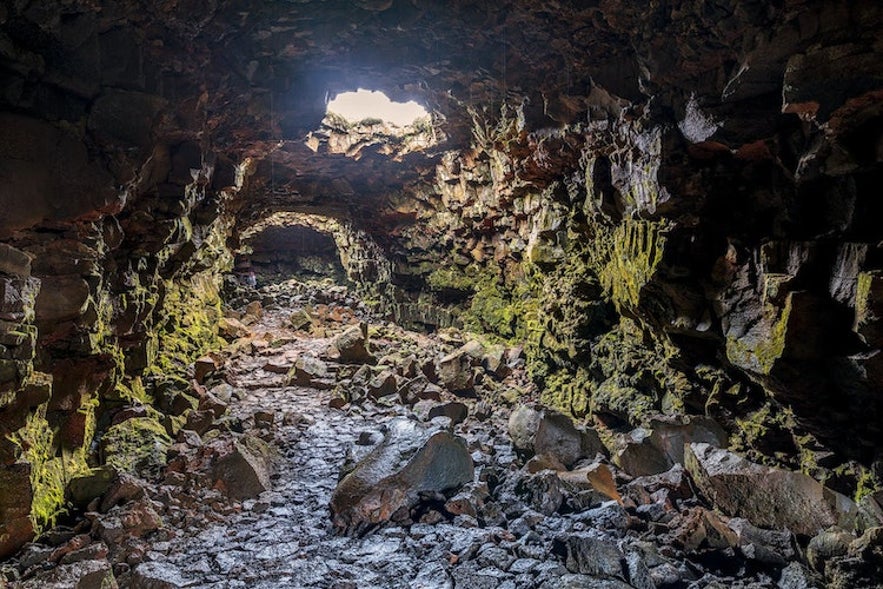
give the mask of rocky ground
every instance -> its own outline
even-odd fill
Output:
[[[566,417],[532,404],[537,393],[527,381],[520,349],[479,342],[455,331],[421,335],[375,319],[341,287],[314,288],[291,282],[237,295],[222,326],[230,345],[196,362],[191,387],[198,406],[185,408],[174,443],[147,448],[134,474],[104,470],[73,485],[84,514],[52,530],[0,568],[0,586],[53,588],[291,587],[354,588],[525,588],[878,587],[883,577],[883,532],[871,503],[856,504],[802,475],[754,465],[725,450],[726,434],[708,418],[660,418],[652,431],[612,432],[577,427]],[[135,419],[144,408],[130,407],[114,419]],[[166,405],[186,404],[186,398],[172,395]]]

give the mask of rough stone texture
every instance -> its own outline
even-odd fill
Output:
[[[719,509],[729,515],[743,517],[759,526],[775,529],[785,528],[796,534],[812,536],[833,525],[839,525],[847,529],[855,529],[858,512],[857,506],[848,498],[823,486],[805,474],[766,467],[752,463],[730,452],[702,443],[694,443],[687,447],[685,466],[704,495]]]
[[[508,424],[509,434],[515,448],[524,452],[553,459],[566,467],[570,467],[582,458],[592,458],[598,453],[606,453],[597,433],[593,429],[577,428],[570,417],[551,410],[536,409],[521,404],[512,411]]]
[[[152,402],[144,385],[152,374],[180,373],[214,341],[219,316],[218,289],[229,251],[251,223],[278,212],[330,215],[341,227],[335,239],[346,276],[400,322],[434,328],[459,324],[523,346],[523,355],[506,361],[527,363],[547,403],[580,417],[590,416],[614,427],[639,427],[659,413],[712,414],[747,455],[805,471],[853,496],[879,489],[883,416],[880,289],[881,79],[880,2],[805,0],[775,4],[735,2],[548,4],[514,0],[479,6],[473,2],[278,2],[147,3],[39,0],[0,8],[0,126],[4,131],[0,160],[0,237],[12,258],[0,265],[0,408],[23,395],[33,371],[53,375],[52,398],[16,411],[26,417],[0,423],[0,441],[15,433],[52,432],[21,459],[37,465],[42,448],[72,449],[69,473],[82,468],[106,407]],[[385,89],[397,100],[418,99],[437,113],[431,124],[406,139],[366,137],[365,128],[323,119],[326,98],[361,85]],[[42,498],[62,496],[41,474]]]
[[[238,440],[234,441],[227,451],[218,456],[212,468],[212,476],[229,496],[239,500],[255,497],[261,493],[271,488],[270,476],[272,471],[272,451],[264,442],[256,438],[248,436]]]
[[[455,489],[473,479],[473,462],[463,442],[446,431],[434,430],[407,420],[396,420],[390,424],[383,441],[342,479],[331,499],[331,509],[335,526],[342,531],[355,532],[388,520],[398,509],[411,507],[415,503],[420,492],[438,492]]]
[[[332,343],[332,348],[336,354],[338,360],[343,363],[365,364],[372,361],[373,357],[368,350],[367,337],[362,327],[354,326],[349,328],[334,339]]]

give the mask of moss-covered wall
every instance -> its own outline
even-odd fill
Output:
[[[189,170],[201,168],[202,151],[177,148],[191,155],[176,164],[188,168],[185,175],[172,166],[151,185],[139,187],[139,193],[120,211],[48,230],[20,231],[10,242],[23,261],[18,267],[0,267],[0,283],[4,284],[8,309],[0,310],[16,321],[3,321],[0,373],[0,479],[5,468],[9,473],[9,489],[0,488],[0,494],[16,490],[20,502],[0,507],[0,522],[19,521],[12,515],[24,513],[31,523],[4,530],[0,523],[0,553],[6,554],[52,523],[68,507],[67,484],[104,462],[118,469],[156,475],[163,454],[184,418],[163,415],[154,388],[172,379],[187,389],[189,366],[196,357],[219,345],[217,325],[222,313],[219,292],[223,272],[230,269],[232,259],[226,244],[232,220],[225,208],[238,187],[220,191],[210,188],[210,171],[195,177]],[[111,424],[111,417],[122,408],[141,405],[146,416]],[[20,492],[22,472],[28,472],[27,493]]]
[[[830,300],[822,266],[838,257],[837,268],[862,268],[857,246],[832,256],[821,246],[758,241],[758,224],[731,229],[746,203],[731,195],[754,191],[769,200],[768,184],[751,184],[759,169],[776,177],[777,173],[753,162],[730,161],[719,186],[710,181],[700,159],[688,164],[672,129],[653,123],[645,110],[607,112],[604,121],[564,125],[556,129],[530,130],[521,105],[496,111],[472,109],[472,142],[468,150],[446,153],[438,165],[434,182],[414,185],[408,194],[394,196],[395,208],[418,221],[397,226],[387,252],[393,268],[391,278],[405,297],[461,327],[524,347],[528,366],[545,403],[613,429],[641,426],[658,414],[709,414],[724,424],[736,446],[756,460],[802,469],[852,492],[880,484],[872,450],[860,461],[814,413],[807,375],[806,390],[788,390],[796,370],[818,375],[829,354],[847,356],[853,347],[841,344],[860,332],[876,342],[876,292],[873,272],[845,278],[836,302]],[[855,307],[854,334],[840,331],[828,341],[820,331],[833,321],[811,322],[819,313],[843,316],[843,306]],[[825,377],[820,381],[830,399],[852,386]],[[819,466],[814,458],[836,449],[841,453],[837,468]],[[696,224],[702,214],[713,220],[711,225]],[[729,230],[737,237],[721,239]]]

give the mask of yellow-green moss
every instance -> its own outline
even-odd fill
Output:
[[[120,471],[149,476],[158,474],[166,460],[166,452],[172,441],[162,423],[162,416],[155,411],[151,411],[149,416],[133,418],[110,427],[101,439],[101,446],[104,462]]]
[[[599,280],[606,293],[619,308],[627,307],[634,308],[638,305],[641,290],[652,277],[662,257],[665,241],[662,223],[628,219],[611,229],[598,226],[591,250],[592,260],[597,271]]]
[[[187,364],[200,355],[212,348],[220,345],[217,333],[217,325],[222,315],[217,276],[210,272],[202,272],[181,283],[176,282],[169,284],[162,306],[163,318],[157,326],[158,348],[156,360],[148,372],[164,374],[183,373]]]
[[[42,405],[28,417],[25,427],[15,433],[11,438],[22,450],[22,458],[31,465],[31,483],[33,494],[31,509],[31,518],[37,533],[54,525],[57,516],[64,510],[66,485],[70,479],[88,472],[85,447],[74,450],[59,449],[56,443],[55,433],[46,419],[46,405]],[[89,403],[81,411],[87,412],[86,439],[87,448],[94,434],[94,403]]]
[[[726,344],[727,357],[734,364],[742,368],[764,374],[770,374],[777,360],[781,357],[785,350],[788,323],[792,307],[792,299],[793,293],[789,293],[784,307],[778,317],[769,318],[777,311],[772,306],[768,307],[766,315],[770,327],[761,337],[747,338],[728,337]]]

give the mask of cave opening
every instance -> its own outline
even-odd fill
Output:
[[[234,272],[240,282],[248,282],[247,275],[254,273],[257,284],[272,284],[294,279],[305,282],[323,281],[344,286],[350,285],[334,233],[339,232],[339,224],[330,218],[305,214],[276,214],[246,229],[240,236],[240,246],[235,253]]]
[[[361,89],[351,92],[342,92],[328,102],[325,115],[331,117],[338,116],[351,123],[371,124],[373,122],[384,122],[396,127],[405,128],[429,119],[430,115],[424,107],[412,100],[405,102],[396,102],[390,99],[381,91]]]

